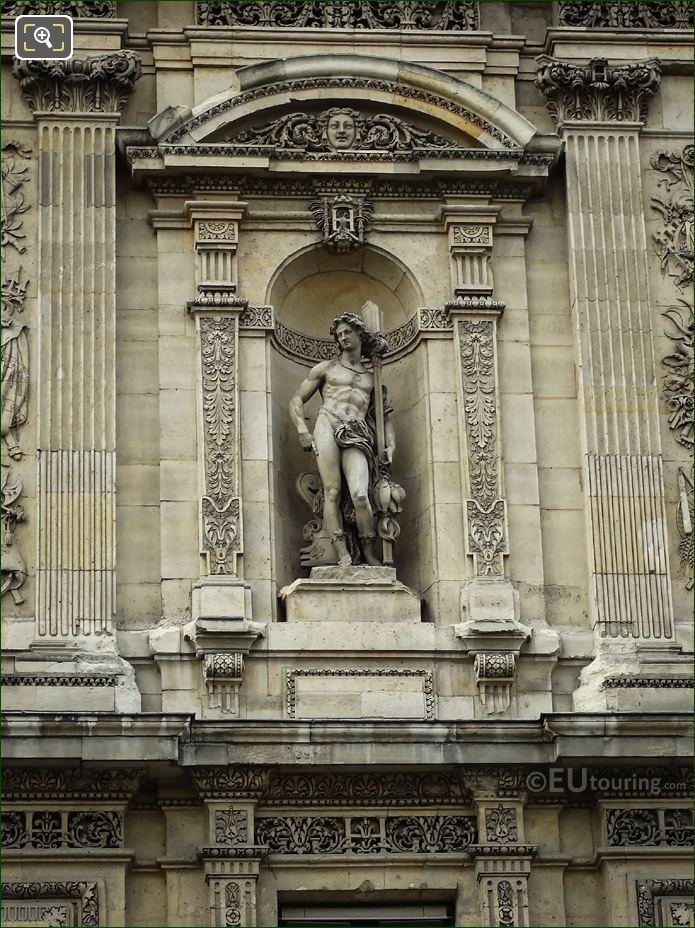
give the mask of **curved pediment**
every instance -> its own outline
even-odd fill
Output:
[[[240,69],[235,75],[238,85],[191,110],[173,107],[150,120],[149,127],[158,149],[129,149],[130,160],[161,157],[165,163],[175,156],[179,165],[193,157],[232,160],[243,156],[247,166],[267,167],[271,161],[415,161],[447,164],[469,160],[518,161],[537,130],[530,122],[497,99],[463,81],[427,67],[380,58],[356,55],[318,55],[272,61]]]

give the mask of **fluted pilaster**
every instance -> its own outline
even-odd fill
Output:
[[[115,606],[115,129],[123,102],[141,73],[139,59],[129,52],[84,59],[74,58],[65,62],[16,62],[14,72],[37,121],[39,149],[38,362],[38,479],[37,633],[40,637],[66,639],[110,633]]]
[[[671,638],[673,625],[657,394],[639,147],[639,137],[649,98],[659,89],[659,64],[653,60],[615,68],[599,58],[584,66],[571,65],[542,56],[537,79],[566,143],[567,191],[571,295],[577,330],[586,499],[589,521],[593,617],[603,637]]]

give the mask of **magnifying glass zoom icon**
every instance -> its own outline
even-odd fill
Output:
[[[52,49],[53,47],[50,41],[50,31],[45,27],[39,26],[34,32],[34,40],[39,43],[44,44],[49,48]]]

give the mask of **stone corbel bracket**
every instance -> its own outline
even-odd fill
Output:
[[[239,692],[243,681],[244,661],[254,643],[265,634],[265,625],[248,621],[244,616],[250,612],[246,602],[250,597],[250,590],[246,584],[231,579],[226,585],[229,589],[221,588],[217,578],[203,578],[193,589],[193,608],[197,618],[184,630],[184,638],[194,645],[196,658],[201,661],[202,680],[208,699],[203,701],[203,714],[216,717],[219,713],[239,718]]]
[[[474,661],[474,669],[476,684],[480,693],[481,702],[485,715],[498,715],[507,710],[511,704],[512,690],[516,673],[516,659],[513,652],[483,652],[476,655]]]
[[[482,581],[476,577],[463,591],[469,593],[465,612],[477,617],[454,627],[454,635],[463,641],[470,656],[474,657],[473,668],[475,680],[479,692],[483,716],[500,715],[506,712],[512,704],[518,659],[522,648],[532,637],[532,630],[514,617],[516,606],[514,593],[506,581]]]

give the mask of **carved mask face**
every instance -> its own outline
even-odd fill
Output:
[[[328,122],[326,133],[327,139],[332,148],[339,150],[345,150],[353,147],[356,139],[356,128],[354,118],[348,114],[340,113],[332,116]]]

